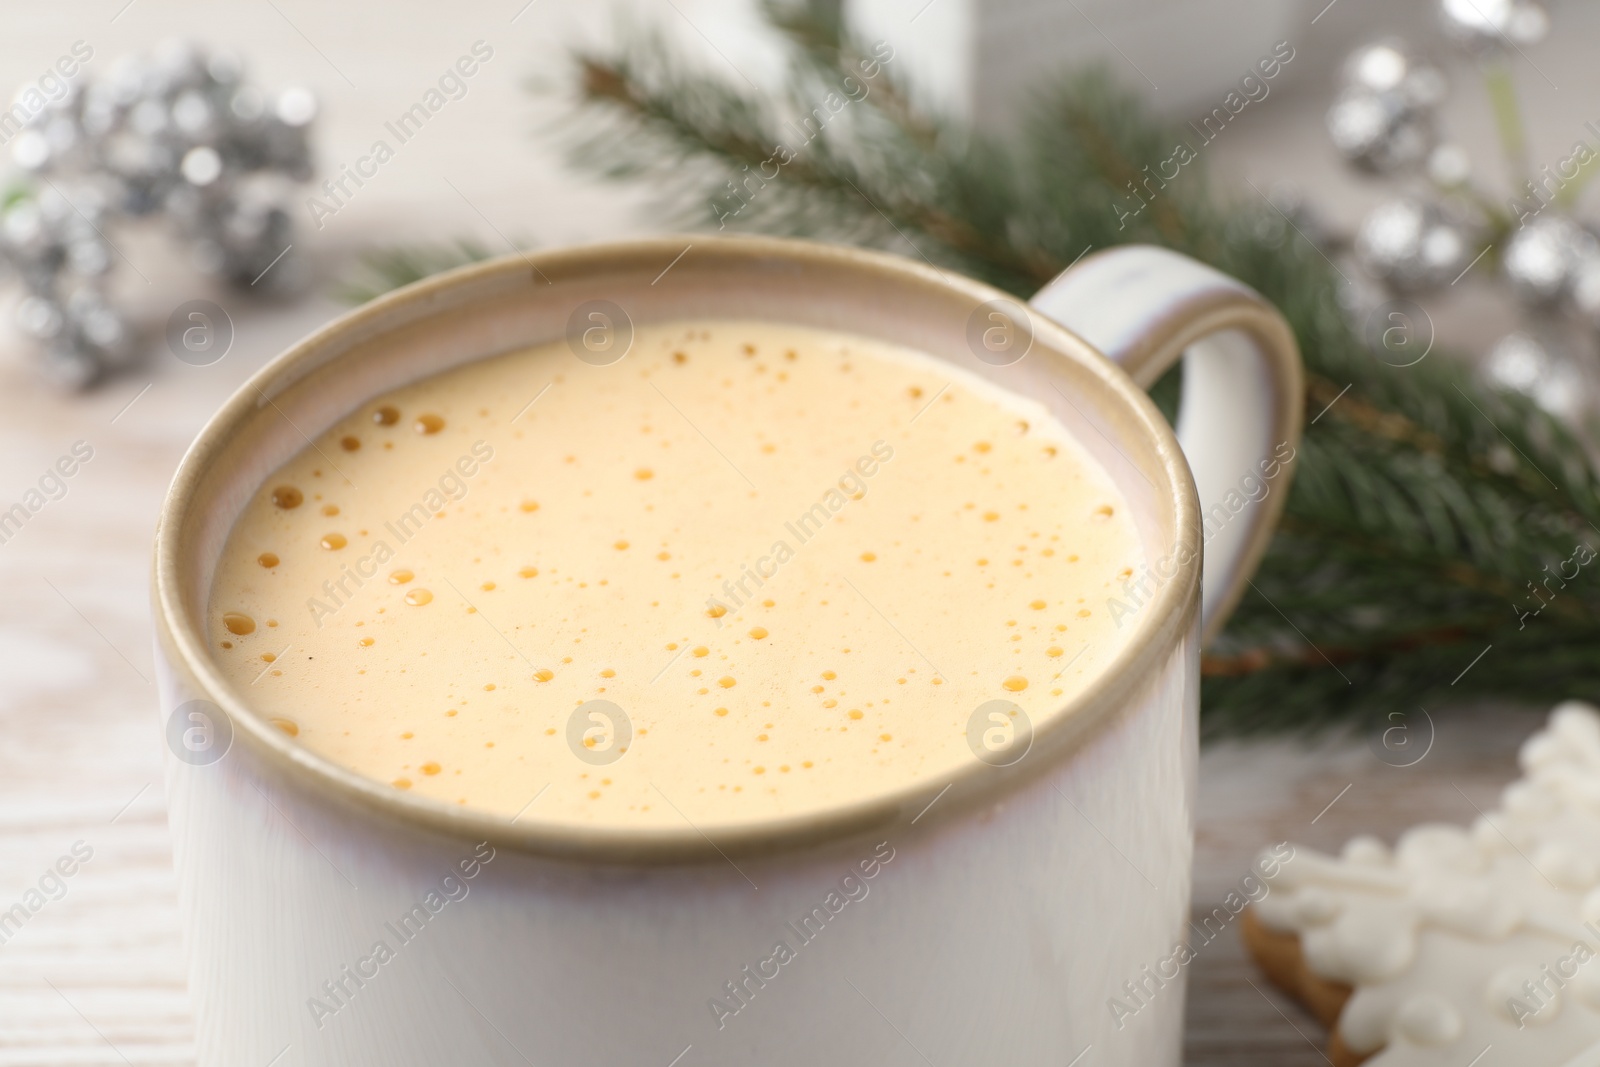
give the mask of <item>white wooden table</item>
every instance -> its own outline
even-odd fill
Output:
[[[92,444],[95,458],[0,553],[0,913],[22,900],[57,859],[81,840],[94,856],[0,948],[0,1067],[192,1065],[192,1037],[162,791],[147,604],[150,535],[164,487],[182,451],[209,413],[266,359],[341,309],[320,296],[273,306],[212,289],[192,275],[156,233],[112,236],[149,283],[124,270],[122,289],[151,340],[147,364],[84,398],[62,398],[39,381],[23,343],[0,331],[0,510],[11,505],[77,440]],[[65,0],[8,8],[0,46],[0,81],[39,73],[78,38],[92,42],[101,71],[118,55],[177,33],[241,48],[264,84],[310,83],[325,101],[320,140],[327,163],[351,160],[455,58],[481,37],[497,49],[463,100],[454,102],[325,228],[304,236],[321,292],[368,243],[470,234],[495,243],[503,233],[552,245],[638,231],[638,195],[590,185],[562,172],[554,149],[524,134],[555,114],[554,104],[531,102],[517,87],[529,73],[555,78],[549,59],[557,43],[604,24],[604,11],[558,0],[475,0],[438,4],[335,5],[296,0],[204,4],[187,0]],[[1512,752],[1537,715],[1443,717],[1435,751],[1405,772],[1381,764],[1360,740],[1311,748],[1280,742],[1218,747],[1204,757],[1196,908],[1207,912],[1238,879],[1261,844],[1286,838],[1330,849],[1359,829],[1391,836],[1420,818],[1471,820],[1461,793],[1486,806],[1513,772]],[[1191,971],[1190,1064],[1322,1064],[1316,1025],[1259,982],[1230,934],[1204,949]],[[1289,93],[1213,154],[1222,170],[1266,179],[1287,168],[1314,189],[1329,171],[1318,128],[1323,88],[1297,102]],[[190,368],[167,355],[158,337],[171,309],[196,296],[217,300],[231,313],[238,334],[232,353],[212,367]],[[1581,38],[1566,63],[1539,53],[1569,92],[1543,95],[1537,126],[1577,137],[1585,95]],[[700,15],[732,0],[676,0],[682,11]],[[1351,17],[1372,8],[1368,0],[1343,0]],[[1349,207],[1367,195],[1337,193],[1331,202]]]

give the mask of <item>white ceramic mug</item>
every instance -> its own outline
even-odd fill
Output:
[[[805,242],[695,236],[506,257],[415,284],[343,316],[267,365],[204,428],[176,475],[157,533],[153,593],[169,798],[202,1067],[533,1064],[545,1067],[951,1065],[1171,1067],[1179,1062],[1184,975],[1152,985],[1144,975],[1183,941],[1189,904],[1200,647],[1237,598],[1282,505],[1301,419],[1301,371],[1283,319],[1245,286],[1169,251],[1131,246],[1091,255],[1022,306],[985,285],[898,257]],[[468,361],[564,336],[575,308],[609,300],[636,323],[696,317],[747,317],[842,329],[916,347],[1046,404],[1114,477],[1131,505],[1150,567],[1124,594],[1128,640],[1106,672],[1064,708],[1035,710],[1031,748],[1004,767],[979,759],[951,778],[710,839],[687,824],[673,831],[560,828],[529,814],[510,821],[404,794],[326,762],[266,723],[207,657],[202,620],[217,559],[238,513],[272,471],[353,407],[393,387]],[[1178,440],[1140,389],[1188,349]],[[1132,1016],[1110,1009],[1128,981],[1150,991]]]

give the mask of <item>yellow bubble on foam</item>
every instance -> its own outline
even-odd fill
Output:
[[[414,606],[422,606],[432,602],[433,596],[430,591],[420,588],[410,590],[406,593],[404,598],[407,603]]]
[[[533,678],[540,682],[549,682],[555,677],[554,672],[548,669],[539,669],[534,672]]]
[[[723,688],[732,688],[737,684],[736,679],[731,676],[724,676],[719,679],[717,684]]]
[[[1013,675],[1005,679],[1002,684],[1003,688],[1012,692],[1020,692],[1026,689],[1029,684],[1027,679],[1019,675]]]

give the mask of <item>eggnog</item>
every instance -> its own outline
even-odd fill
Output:
[[[1022,707],[1036,729],[1105,668],[1124,638],[1105,605],[1144,560],[1126,502],[1106,473],[1046,411],[919,353],[862,337],[766,322],[696,321],[638,328],[626,357],[606,367],[585,364],[562,342],[464,365],[372,400],[320,436],[261,485],[233,528],[212,587],[207,636],[215,659],[246,702],[300,744],[388,787],[504,816],[587,825],[708,828],[799,815],[946,777],[972,764],[974,711],[996,699]]]

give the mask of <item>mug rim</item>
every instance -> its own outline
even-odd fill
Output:
[[[893,276],[903,283],[936,287],[974,307],[995,299],[1021,306],[1023,301],[973,278],[885,252],[823,242],[758,236],[693,234],[601,242],[497,257],[434,275],[387,293],[339,315],[269,360],[240,385],[203,426],[181,459],[160,510],[154,542],[151,594],[157,649],[188,695],[212,701],[230,721],[233,745],[242,741],[276,773],[338,802],[407,827],[475,840],[557,860],[650,866],[696,863],[796,851],[847,840],[909,817],[933,827],[993,804],[1062,762],[1117,717],[1138,687],[1157,673],[1198,620],[1202,547],[1199,501],[1190,470],[1171,427],[1148,396],[1121,368],[1062,324],[1029,307],[1032,335],[1091,375],[1147,440],[1172,493],[1155,495],[1178,545],[1192,548],[1138,611],[1133,631],[1088,685],[1035,722],[1030,756],[1007,768],[975,760],[948,774],[919,779],[889,792],[840,802],[810,812],[715,828],[716,842],[691,823],[678,830],[518,820],[403,792],[341,765],[292,740],[233,690],[205,649],[204,618],[188,611],[182,574],[186,529],[209,465],[257,412],[256,398],[284,391],[324,362],[344,358],[339,346],[366,336],[395,311],[505,276],[553,276],[653,265],[679,253],[685,240],[711,255],[768,257],[827,270],[848,267]]]

